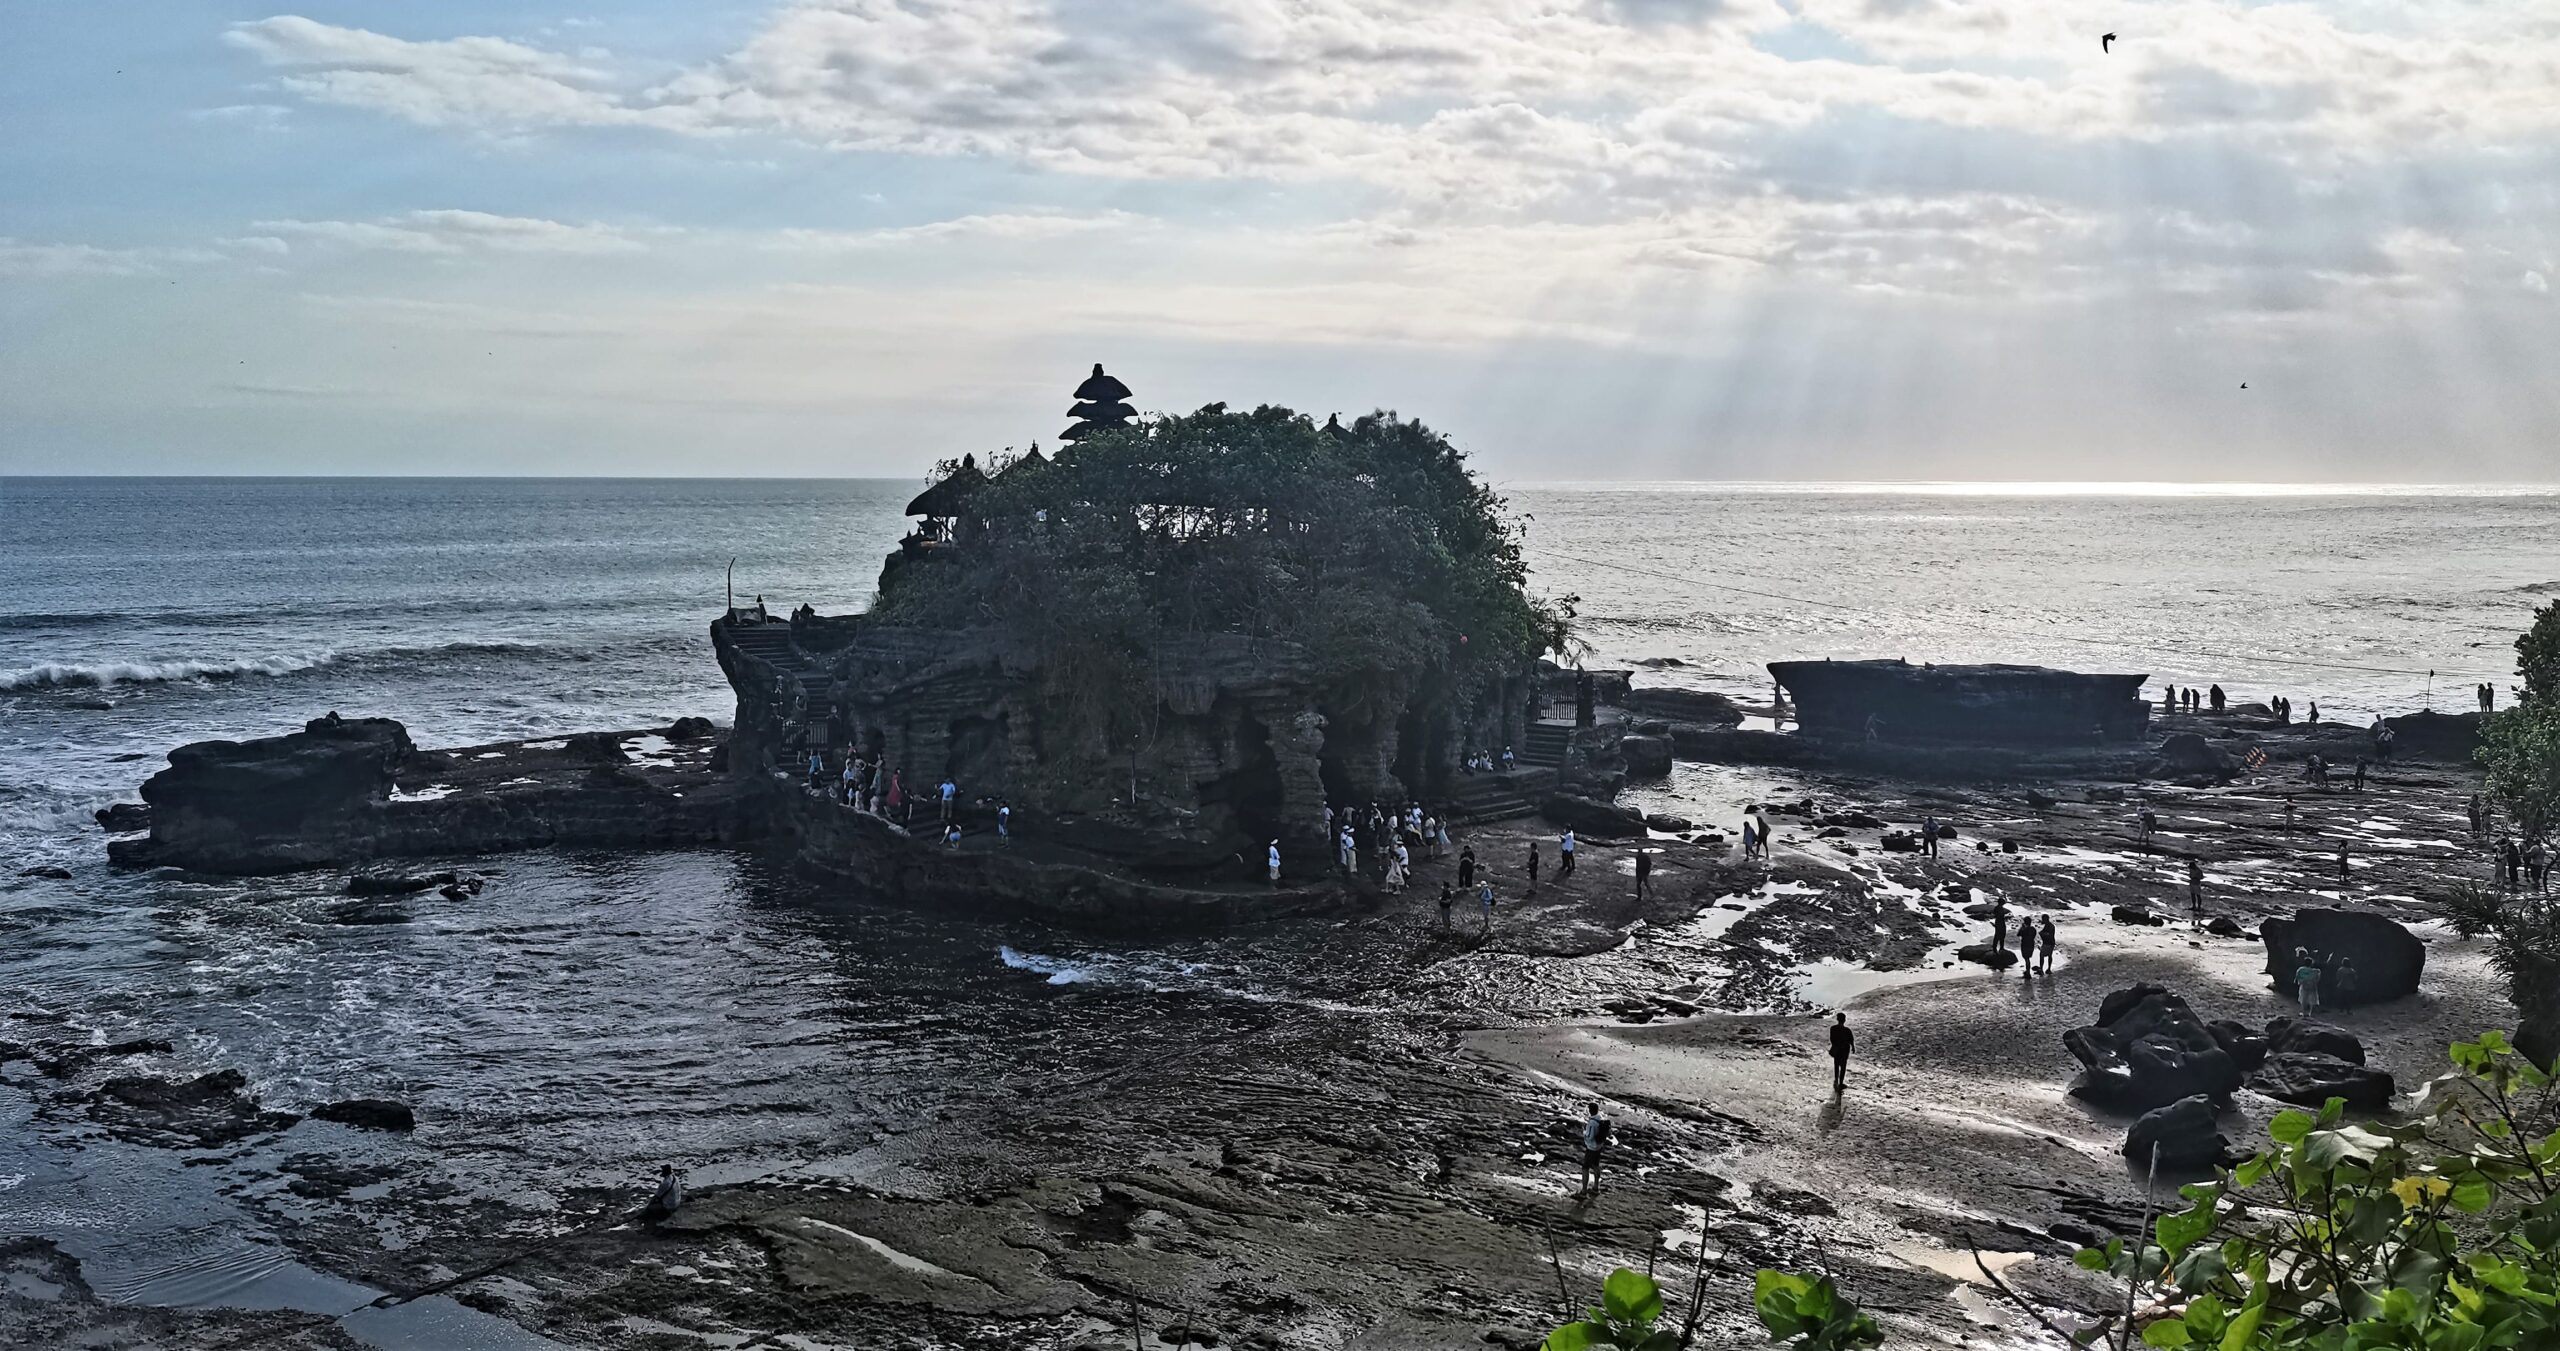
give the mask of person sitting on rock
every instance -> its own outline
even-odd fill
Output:
[[[640,1214],[643,1221],[654,1226],[673,1218],[685,1201],[685,1192],[682,1179],[672,1164],[662,1164],[660,1176],[652,1195]]]

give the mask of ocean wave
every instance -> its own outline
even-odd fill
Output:
[[[339,658],[331,651],[230,660],[152,660],[85,663],[47,663],[0,673],[0,690],[33,690],[63,688],[100,688],[125,684],[145,684],[195,680],[224,680],[252,676],[280,676],[328,665]]]
[[[543,645],[508,641],[462,641],[442,644],[396,646],[345,652],[329,649],[238,658],[126,660],[83,663],[48,663],[0,672],[0,691],[33,691],[285,676],[346,665],[400,666],[462,656],[515,654],[541,651]]]

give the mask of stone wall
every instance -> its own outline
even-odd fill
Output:
[[[1770,663],[1768,669],[1787,691],[1800,728],[1808,733],[1863,739],[1872,716],[1880,740],[2031,744],[2090,744],[2100,739],[2122,742],[2142,737],[2148,729],[2149,706],[2139,695],[2146,675],[2080,673],[2039,667],[2006,665],[1914,665],[1898,661],[1807,661]]]

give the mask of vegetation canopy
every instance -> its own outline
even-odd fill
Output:
[[[1285,643],[1301,650],[1338,712],[1382,712],[1425,683],[1461,710],[1560,638],[1565,613],[1529,599],[1519,533],[1500,498],[1469,471],[1462,453],[1431,428],[1382,411],[1340,427],[1271,405],[1240,413],[1218,405],[1091,434],[1052,461],[1029,457],[1002,465],[954,511],[948,543],[927,547],[885,572],[875,616],[902,625],[956,629],[998,625],[1032,642],[1048,685],[1063,698],[1146,686],[1154,657],[1169,641],[1225,634]],[[1136,701],[1114,700],[1086,712],[1116,724],[1137,715]],[[1114,740],[1140,728],[1093,727]]]

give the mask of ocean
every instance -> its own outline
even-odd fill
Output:
[[[731,713],[707,640],[734,558],[737,596],[837,612],[865,605],[916,481],[0,479],[0,1015],[65,1024],[96,1040],[166,1035],[188,1068],[238,1067],[272,1106],[372,1094],[418,1103],[440,1167],[465,1196],[624,1183],[672,1156],[712,1180],[825,1157],[898,1122],[1000,1110],[1009,1095],[1215,1041],[1357,1017],[1401,975],[1349,925],[1151,945],[1099,945],[1064,935],[901,912],[812,885],[749,855],[537,855],[481,861],[494,879],[483,897],[418,906],[409,924],[350,924],[328,876],[241,881],[109,870],[90,811],[133,792],[175,744],[287,732],[324,711],[398,717],[428,746]],[[2328,717],[2473,706],[2472,684],[2510,676],[2513,638],[2560,588],[2560,490],[2120,488],[1668,484],[1508,486],[1542,593],[1575,596],[1589,663],[1642,666],[1642,679],[1765,696],[1765,661],[1818,656],[2040,662],[2318,702]],[[108,1150],[20,1085],[0,1089],[0,1234],[41,1233],[75,1252],[114,1297],[147,1303],[293,1302],[313,1279],[266,1237],[275,1219],[150,1150]],[[18,877],[37,864],[71,869],[70,882]],[[420,1344],[483,1344],[447,1327]]]

